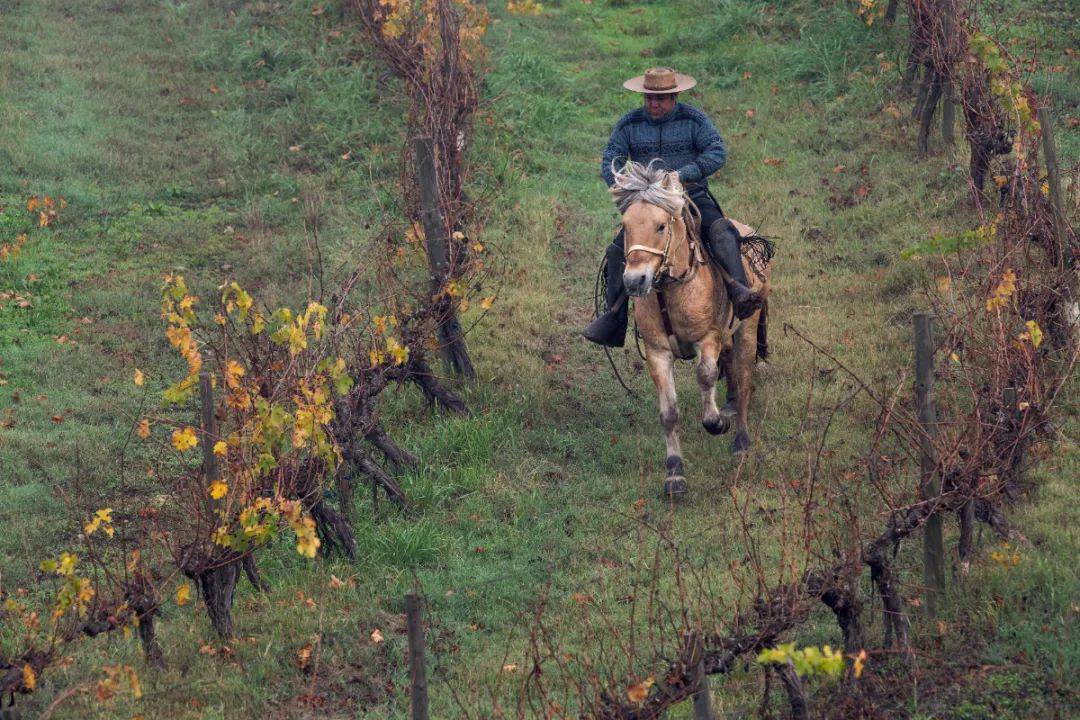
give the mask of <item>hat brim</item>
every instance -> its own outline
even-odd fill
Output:
[[[682,92],[691,89],[697,84],[694,78],[687,75],[676,73],[676,84],[673,88],[661,90],[651,89],[646,89],[644,85],[645,77],[644,75],[634,77],[624,82],[623,87],[628,90],[639,93],[658,94],[662,94]]]

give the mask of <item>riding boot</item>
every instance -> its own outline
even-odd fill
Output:
[[[607,259],[605,276],[606,284],[606,294],[605,299],[607,311],[596,318],[583,330],[582,334],[586,339],[607,347],[620,347],[624,346],[628,320],[629,297],[624,287],[622,278],[625,262],[624,252],[621,244],[611,243],[606,252]]]
[[[724,218],[714,221],[708,231],[708,243],[711,257],[722,266],[730,278],[726,283],[726,288],[736,316],[740,320],[750,316],[761,307],[763,301],[760,295],[750,289],[743,263],[738,232],[729,219]]]

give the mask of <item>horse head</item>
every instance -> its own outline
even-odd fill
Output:
[[[676,254],[685,249],[686,225],[682,218],[687,202],[683,187],[676,173],[667,171],[653,163],[646,166],[630,161],[622,171],[615,171],[615,183],[611,191],[622,214],[626,263],[623,279],[625,287],[632,297],[645,297],[657,283],[669,274]]]

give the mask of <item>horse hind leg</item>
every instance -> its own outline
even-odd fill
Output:
[[[732,453],[737,454],[747,453],[752,445],[747,425],[748,410],[752,392],[753,372],[757,351],[756,341],[757,319],[756,315],[744,320],[738,331],[733,356],[728,375],[729,389],[734,383],[735,417],[736,430],[732,445]]]
[[[729,417],[721,413],[716,404],[716,385],[719,375],[719,367],[718,362],[719,354],[718,343],[707,339],[698,346],[698,361],[696,369],[697,379],[701,394],[703,411],[702,420],[702,425],[710,434],[717,435],[727,432],[730,428],[730,421]]]
[[[688,488],[684,474],[684,466],[678,432],[679,416],[674,376],[674,356],[669,352],[658,352],[648,351],[647,357],[650,373],[657,390],[661,424],[664,430],[667,455],[665,463],[666,473],[663,490],[665,496],[672,497],[685,494]]]
[[[733,360],[734,352],[730,350],[721,355],[720,362],[722,376],[725,380],[725,402],[720,411],[724,415],[730,420],[734,418],[736,414],[736,398],[733,366]]]

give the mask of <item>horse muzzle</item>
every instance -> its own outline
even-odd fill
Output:
[[[638,298],[645,297],[653,289],[654,272],[650,267],[644,270],[627,270],[623,275],[623,283],[629,295]]]

